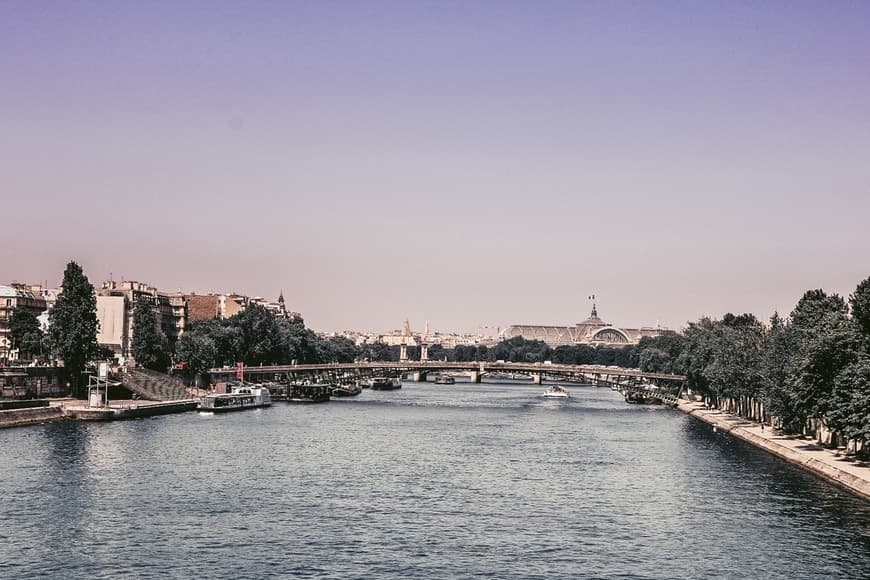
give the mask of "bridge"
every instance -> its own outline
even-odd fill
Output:
[[[346,381],[379,375],[396,376],[408,376],[415,381],[426,381],[428,373],[466,374],[471,382],[479,383],[484,376],[530,376],[535,384],[540,384],[545,380],[562,380],[609,387],[625,395],[627,400],[640,401],[646,399],[675,404],[685,385],[686,377],[681,375],[645,372],[640,370],[596,365],[580,365],[475,361],[467,362],[422,361],[364,362],[242,367],[240,378],[238,369],[231,367],[215,368],[207,371],[212,382],[230,382],[240,379],[250,382],[293,382],[306,379],[319,382]]]

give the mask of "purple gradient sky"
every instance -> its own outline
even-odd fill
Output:
[[[144,281],[166,290],[233,291],[275,298],[280,290],[315,330],[398,328],[406,316],[415,328],[466,330],[512,323],[574,323],[589,314],[588,294],[596,293],[602,318],[622,326],[661,324],[677,327],[700,316],[749,311],[765,319],[776,309],[787,313],[806,289],[821,287],[847,296],[870,271],[870,8],[867,2],[242,2],[1,2],[0,7],[0,284],[15,280],[58,284],[66,261],[76,259],[96,285],[110,275]]]

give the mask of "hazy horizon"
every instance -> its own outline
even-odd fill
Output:
[[[704,315],[751,312],[764,321],[776,310],[787,315],[804,292],[818,287],[847,297],[870,272],[870,161],[870,3],[795,2],[784,5],[743,3],[524,2],[189,2],[175,4],[15,2],[0,3],[0,144],[3,223],[0,227],[0,285],[16,281],[59,285],[66,262],[76,260],[96,287],[107,278],[139,280],[165,291],[234,292],[275,300],[280,292],[313,330],[389,331],[409,318],[413,329],[468,331],[512,324],[573,324],[588,317],[594,293],[601,317],[617,326],[681,326]]]

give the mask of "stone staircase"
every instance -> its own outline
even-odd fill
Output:
[[[139,368],[128,370],[123,376],[122,380],[124,387],[144,399],[156,401],[172,401],[192,398],[182,380],[166,374]]]

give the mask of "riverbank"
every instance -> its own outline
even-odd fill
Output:
[[[112,401],[107,408],[88,408],[85,401],[70,399],[50,401],[48,406],[8,410],[0,410],[0,429],[67,420],[103,421],[140,418],[191,411],[195,409],[198,403],[194,400],[182,400],[165,402],[145,401]]]
[[[0,428],[24,426],[44,423],[62,421],[66,419],[62,405],[53,405],[31,408],[0,410]]]
[[[843,454],[842,449],[830,449],[817,444],[814,439],[793,435],[786,435],[767,427],[763,429],[759,423],[750,421],[742,417],[707,407],[702,403],[682,400],[677,406],[678,409],[711,425],[718,430],[735,436],[787,461],[800,466],[863,498],[870,500],[870,463],[859,461]]]

